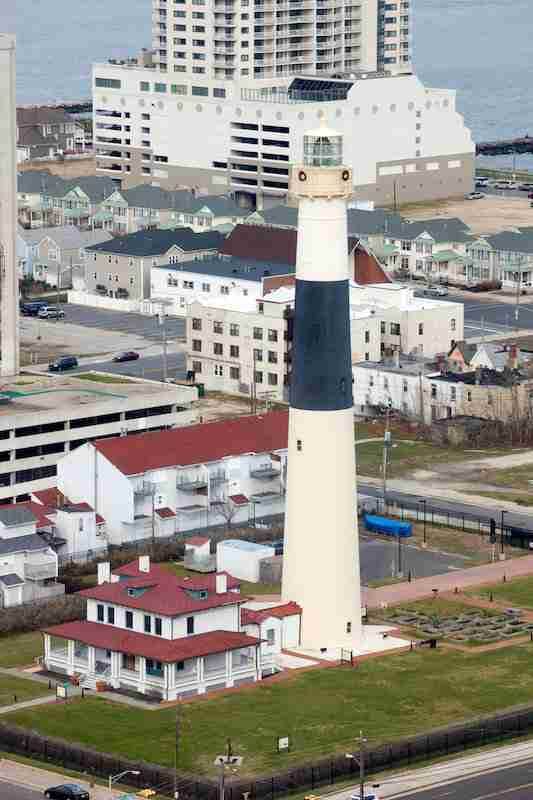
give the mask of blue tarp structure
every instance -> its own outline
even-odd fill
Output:
[[[366,529],[377,533],[405,538],[412,536],[412,527],[411,523],[389,519],[381,516],[365,514],[364,521]]]

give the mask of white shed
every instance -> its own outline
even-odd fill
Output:
[[[210,540],[208,537],[198,536],[192,536],[185,541],[185,555],[195,560],[201,560],[208,559],[210,554]]]
[[[261,560],[275,555],[275,548],[270,546],[243,540],[226,540],[218,543],[217,548],[217,571],[224,571],[239,579],[254,582],[259,582],[260,564]]]

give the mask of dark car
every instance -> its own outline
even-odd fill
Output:
[[[30,301],[32,302],[20,303],[20,309],[21,313],[26,316],[37,316],[42,309],[46,309],[49,305],[43,301]]]
[[[54,372],[59,372],[74,368],[78,366],[78,362],[76,357],[72,356],[64,356],[57,359],[53,362],[48,365],[48,370]]]
[[[285,540],[281,539],[280,540],[276,540],[271,542],[267,544],[275,549],[275,554],[276,556],[281,555],[283,555],[284,551],[284,541]]]
[[[140,355],[134,351],[126,351],[116,355],[113,359],[113,362],[118,362],[116,363],[122,362],[133,361],[139,359]]]
[[[49,788],[44,791],[44,796],[52,800],[90,800],[90,796],[88,791],[82,787],[76,784],[64,784]]]

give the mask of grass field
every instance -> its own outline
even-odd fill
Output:
[[[473,488],[466,493],[489,498],[499,501],[512,502],[522,506],[529,506],[533,505],[533,494],[527,494],[522,492],[502,491],[496,490],[492,492],[488,491],[477,491]]]
[[[6,668],[31,665],[36,657],[43,654],[43,643],[42,634],[38,631],[33,631],[28,633],[16,634],[0,637],[0,667]]]
[[[532,645],[521,645],[481,654],[449,650],[419,651],[362,662],[356,669],[340,667],[313,670],[276,683],[266,683],[231,695],[184,704],[181,710],[180,768],[207,775],[214,773],[213,758],[224,749],[226,738],[231,737],[233,752],[244,757],[240,773],[248,775],[264,773],[304,761],[352,749],[359,730],[363,730],[371,745],[464,719],[471,719],[501,709],[533,702]],[[29,728],[101,749],[104,730],[106,751],[171,766],[173,758],[175,709],[149,712],[91,697],[64,704],[10,713],[6,719]],[[276,752],[276,739],[282,735],[291,735],[291,752],[281,755]]]
[[[533,609],[533,576],[518,578],[502,583],[480,587],[469,592],[469,596],[487,599],[492,595],[496,602],[509,604],[509,606],[520,607],[526,609]]]
[[[417,469],[430,469],[437,464],[458,461],[464,461],[470,458],[479,457],[479,453],[466,453],[462,450],[451,448],[440,447],[426,442],[403,440],[396,441],[390,451],[390,459],[388,469],[388,477],[404,477],[410,471]],[[356,445],[356,456],[358,475],[377,477],[382,473],[383,447],[382,442],[375,441]]]
[[[280,584],[254,583],[243,581],[241,584],[241,593],[244,595],[262,595],[279,594],[281,590]],[[197,573],[186,569],[179,563],[170,562],[163,565],[164,566],[176,575],[180,577],[185,576],[191,576],[195,577],[199,574]]]
[[[9,705],[15,702],[16,695],[16,702],[20,702],[43,696],[51,693],[46,684],[36,682],[29,679],[22,679],[4,675],[0,675],[0,706]]]
[[[73,376],[77,378],[83,380],[101,383],[114,384],[125,384],[132,383],[132,379],[119,376],[107,375],[99,373],[80,373]]]

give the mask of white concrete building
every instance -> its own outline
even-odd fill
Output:
[[[301,622],[302,608],[293,602],[282,604],[259,602],[248,602],[241,610],[241,621],[244,632],[252,636],[256,636],[261,639],[261,651],[264,656],[271,657],[276,661],[281,650],[293,650],[299,647],[301,639]]]
[[[186,335],[187,347],[187,370],[195,374],[195,378],[209,389],[234,394],[254,395],[275,400],[286,400],[291,360],[294,287],[281,287],[260,298],[232,296],[197,300],[188,306]],[[352,365],[363,361],[378,362],[388,347],[403,353],[423,354],[429,358],[439,352],[448,352],[453,342],[463,338],[463,304],[416,297],[412,288],[403,284],[389,283],[360,286],[352,283],[350,290],[350,313]]]
[[[112,176],[126,188],[143,180],[165,188],[194,187],[204,194],[235,192],[237,198],[254,205],[272,204],[288,196],[289,163],[302,162],[301,142],[305,130],[326,116],[344,136],[346,162],[353,170],[355,200],[373,201],[376,205],[392,205],[396,194],[403,202],[427,200],[464,194],[473,188],[474,148],[472,138],[455,106],[455,91],[426,88],[414,74],[387,75],[356,71],[343,78],[318,78],[306,70],[306,77],[254,78],[251,72],[230,81],[211,72],[177,74],[178,62],[167,71],[131,64],[106,63],[94,66],[93,102],[97,174]],[[183,9],[184,15],[209,13]],[[296,69],[301,62],[290,58]],[[180,129],[180,138],[171,133]]]
[[[171,385],[139,380],[113,385],[64,375],[60,376],[28,376],[23,387],[16,382],[4,383],[0,397],[0,502],[27,501],[32,493],[52,487],[57,483],[57,466],[62,457],[89,441],[142,431],[159,430],[190,424],[198,419],[192,403],[198,398],[195,387]]]
[[[260,582],[260,564],[263,559],[273,557],[275,553],[275,547],[244,540],[228,539],[217,543],[217,571],[225,571],[242,580],[255,583]]]
[[[287,435],[287,412],[275,412],[261,416],[250,416],[126,438],[120,437],[83,445],[58,463],[58,489],[76,503],[84,501],[95,507],[105,520],[109,543],[117,545],[137,540],[172,536],[175,532],[193,530],[215,524],[236,524],[283,512],[284,503],[285,471]]]
[[[0,33],[0,184],[1,188],[0,201],[0,266],[2,278],[1,309],[1,332],[2,348],[0,369],[2,376],[16,376],[19,371],[19,323],[18,286],[19,274],[17,254],[17,194],[16,171],[17,156],[16,145],[17,139],[15,85],[15,36]]]
[[[245,632],[241,623],[241,608],[245,600],[240,596],[240,582],[226,573],[179,579],[159,565],[151,564],[147,555],[110,573],[109,564],[100,565],[98,586],[78,593],[87,600],[87,619],[50,627],[44,631],[44,664],[48,670],[76,677],[82,686],[93,688],[102,683],[111,689],[123,689],[155,697],[163,701],[203,694],[215,689],[234,687],[259,680],[275,671],[274,653],[261,648],[261,638]]]
[[[34,503],[17,505],[0,505],[0,605],[5,608],[53,597],[64,594],[64,585],[57,582],[58,572],[58,557],[47,536],[37,532],[46,529],[51,522]]]
[[[358,414],[375,416],[377,410],[384,414],[389,409],[420,420],[424,418],[424,408],[426,393],[426,376],[436,373],[435,364],[415,357],[407,357],[395,352],[394,358],[387,362],[370,362],[360,363],[353,366],[354,388],[354,409]]]

